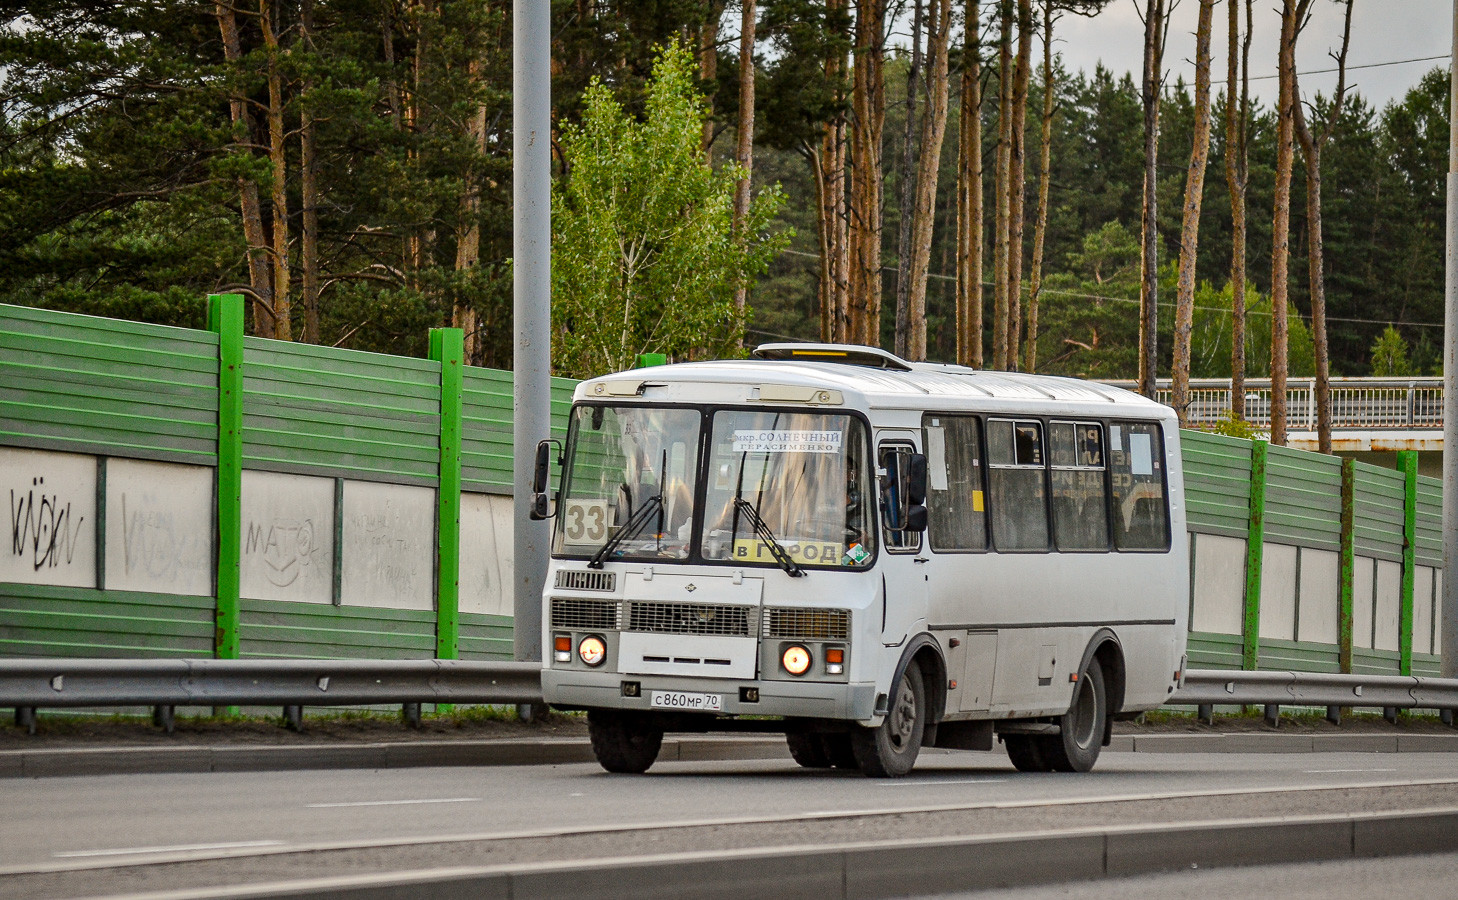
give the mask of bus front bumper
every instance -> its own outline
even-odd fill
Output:
[[[748,681],[591,672],[547,668],[541,673],[545,701],[558,706],[589,709],[652,710],[652,693],[668,691],[718,695],[721,703],[719,714],[799,717],[858,721],[866,724],[874,721],[875,687],[873,683],[820,683],[808,681]],[[637,684],[636,696],[625,696],[624,683]],[[759,699],[756,703],[741,698],[756,691]]]

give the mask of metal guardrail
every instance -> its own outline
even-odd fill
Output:
[[[1198,707],[1200,717],[1210,721],[1215,705],[1263,706],[1267,720],[1275,722],[1281,706],[1326,707],[1328,719],[1339,722],[1342,708],[1381,708],[1389,721],[1395,720],[1397,709],[1433,709],[1439,711],[1444,722],[1451,723],[1458,706],[1458,680],[1415,676],[1381,676],[1270,671],[1187,670],[1180,688],[1165,701],[1166,705]]]
[[[419,704],[542,704],[540,663],[439,660],[146,660],[25,658],[0,660],[0,707],[15,707],[20,724],[32,724],[36,708],[154,706],[160,723],[170,727],[174,707],[281,706],[296,725],[302,706],[347,706],[401,704],[418,716]],[[1386,711],[1415,708],[1441,710],[1447,720],[1458,707],[1458,679],[1306,673],[1283,671],[1187,670],[1180,688],[1165,701],[1165,705],[1198,707],[1205,717],[1215,705],[1264,706],[1269,719],[1279,714],[1279,706],[1327,707],[1330,715],[1344,707],[1381,708]]]
[[[1442,429],[1443,379],[1439,377],[1389,378],[1331,378],[1333,430],[1423,430],[1438,431]],[[1213,427],[1231,408],[1231,383],[1229,379],[1191,379],[1188,417],[1192,428]],[[1289,379],[1287,389],[1288,428],[1295,430],[1316,430],[1315,378]],[[1270,427],[1271,390],[1269,379],[1246,379],[1245,388],[1246,420],[1257,427]],[[1167,405],[1171,403],[1172,389],[1168,378],[1156,382],[1156,399]],[[1105,383],[1137,391],[1137,383],[1130,381],[1111,381]]]
[[[408,718],[418,718],[420,704],[541,704],[540,663],[437,660],[166,660],[29,658],[0,660],[0,707],[16,707],[18,724],[33,726],[36,708],[153,706],[158,724],[170,729],[174,707],[284,706],[286,717],[297,727],[302,706],[343,706],[403,704]]]

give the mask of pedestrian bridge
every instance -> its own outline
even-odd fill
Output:
[[[1392,378],[1331,378],[1333,450],[1340,453],[1389,453],[1403,450],[1442,451],[1443,378],[1439,377]],[[1287,383],[1288,447],[1317,450],[1315,378],[1292,378]],[[1191,403],[1187,414],[1190,427],[1211,431],[1231,409],[1232,395],[1230,379],[1192,379],[1190,385]],[[1262,430],[1270,428],[1271,389],[1269,379],[1247,379],[1245,385],[1245,420]],[[1171,404],[1171,380],[1157,381],[1157,400]],[[1109,383],[1135,391],[1136,381],[1119,381]]]

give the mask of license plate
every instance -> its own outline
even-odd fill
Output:
[[[650,704],[652,708],[698,711],[722,711],[722,695],[715,694],[669,691],[651,691]]]

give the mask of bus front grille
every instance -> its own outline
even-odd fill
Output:
[[[613,592],[616,587],[616,573],[612,572],[559,569],[556,574],[555,586],[562,589]]]
[[[553,597],[551,603],[551,623],[554,628],[577,630],[614,630],[619,628],[620,604],[616,601]]]
[[[628,631],[673,634],[751,637],[752,633],[750,621],[751,608],[740,606],[648,602],[634,601],[629,604]]]
[[[847,640],[849,636],[849,612],[845,610],[801,608],[766,608],[764,623],[764,637],[770,638],[838,640]]]

